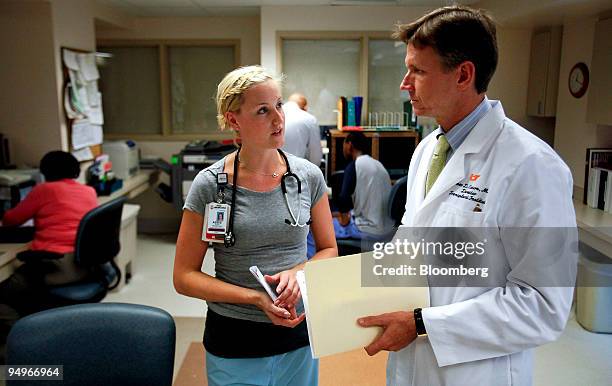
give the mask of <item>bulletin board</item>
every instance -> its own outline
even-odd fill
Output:
[[[93,159],[102,153],[101,145],[103,140],[102,126],[104,122],[102,106],[102,96],[98,88],[99,74],[95,62],[95,53],[66,47],[61,47],[61,57],[63,77],[63,92],[62,99],[67,126],[69,150],[80,162],[88,161]]]

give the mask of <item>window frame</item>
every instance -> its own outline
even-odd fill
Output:
[[[234,51],[234,69],[241,64],[240,51],[240,39],[99,39],[96,43],[96,47],[154,47],[158,48],[159,60],[160,94],[161,134],[123,133],[104,133],[106,139],[127,139],[154,141],[160,141],[175,140],[180,141],[233,139],[232,133],[219,131],[211,132],[180,134],[175,134],[172,129],[171,102],[169,47],[232,47]]]
[[[361,96],[363,96],[362,115],[367,117],[369,112],[369,90],[368,86],[369,72],[369,40],[384,40],[395,41],[391,36],[392,31],[277,31],[276,36],[276,65],[280,72],[283,72],[282,60],[283,54],[283,40],[360,40],[360,46],[359,64],[360,71],[358,89]]]

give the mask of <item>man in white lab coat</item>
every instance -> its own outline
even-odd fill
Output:
[[[319,126],[316,117],[306,111],[308,104],[305,96],[298,93],[294,93],[289,97],[287,102],[283,105],[283,109],[285,116],[285,143],[282,149],[287,152],[297,156],[308,160],[317,166],[320,166],[322,158],[322,150]]]
[[[497,48],[495,26],[490,17],[480,11],[461,6],[452,6],[438,9],[410,24],[399,26],[395,36],[407,44],[407,73],[400,88],[409,92],[415,114],[435,117],[440,127],[421,142],[413,153],[408,176],[406,209],[402,222],[402,227],[486,227],[499,230],[499,238],[490,242],[487,257],[501,272],[502,284],[487,287],[477,286],[429,287],[430,308],[406,310],[361,318],[358,322],[362,327],[381,326],[383,333],[365,349],[371,356],[382,350],[390,350],[387,372],[388,385],[528,385],[532,384],[533,348],[558,339],[565,326],[571,305],[576,262],[576,239],[572,237],[538,241],[531,231],[519,243],[507,236],[506,230],[512,227],[523,227],[530,230],[562,226],[573,237],[576,225],[572,199],[572,179],[569,169],[548,145],[505,116],[501,103],[486,99],[485,91],[497,65]],[[552,262],[564,276],[548,287],[545,279],[549,267],[541,262],[560,251],[563,257]]]

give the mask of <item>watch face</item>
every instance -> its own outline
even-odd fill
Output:
[[[579,98],[584,95],[588,87],[589,79],[588,71],[588,67],[583,63],[577,63],[572,69],[569,74],[568,84],[570,93],[575,97]]]

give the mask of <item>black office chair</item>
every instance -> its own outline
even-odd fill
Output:
[[[75,262],[78,266],[88,269],[91,274],[90,278],[80,282],[50,287],[48,291],[50,298],[50,302],[54,307],[74,304],[100,302],[106,295],[108,290],[115,288],[121,281],[121,271],[113,260],[120,250],[120,243],[119,239],[121,226],[121,216],[125,198],[121,197],[93,209],[85,215],[81,221],[77,232],[74,255]]]
[[[16,381],[8,381],[7,386],[42,386],[47,385],[84,386],[121,386],[126,385],[168,386],[172,385],[176,337],[175,324],[171,316],[164,310],[142,305],[114,303],[100,303],[75,305],[43,311],[20,319],[11,330],[7,342],[7,365],[63,365],[63,381],[22,380]]]
[[[341,239],[336,239],[338,250],[339,255],[343,256],[362,252],[361,241],[362,240],[349,238],[347,239]],[[329,184],[332,189],[332,202],[331,207],[332,211],[337,210],[337,204],[339,195],[342,188],[343,181],[344,175],[344,170],[340,170],[332,173],[329,182]]]
[[[393,186],[389,196],[388,207],[388,213],[389,217],[393,219],[395,227],[397,227],[401,224],[401,220],[405,211],[405,208],[407,196],[407,176],[404,176],[396,181],[396,182]]]

